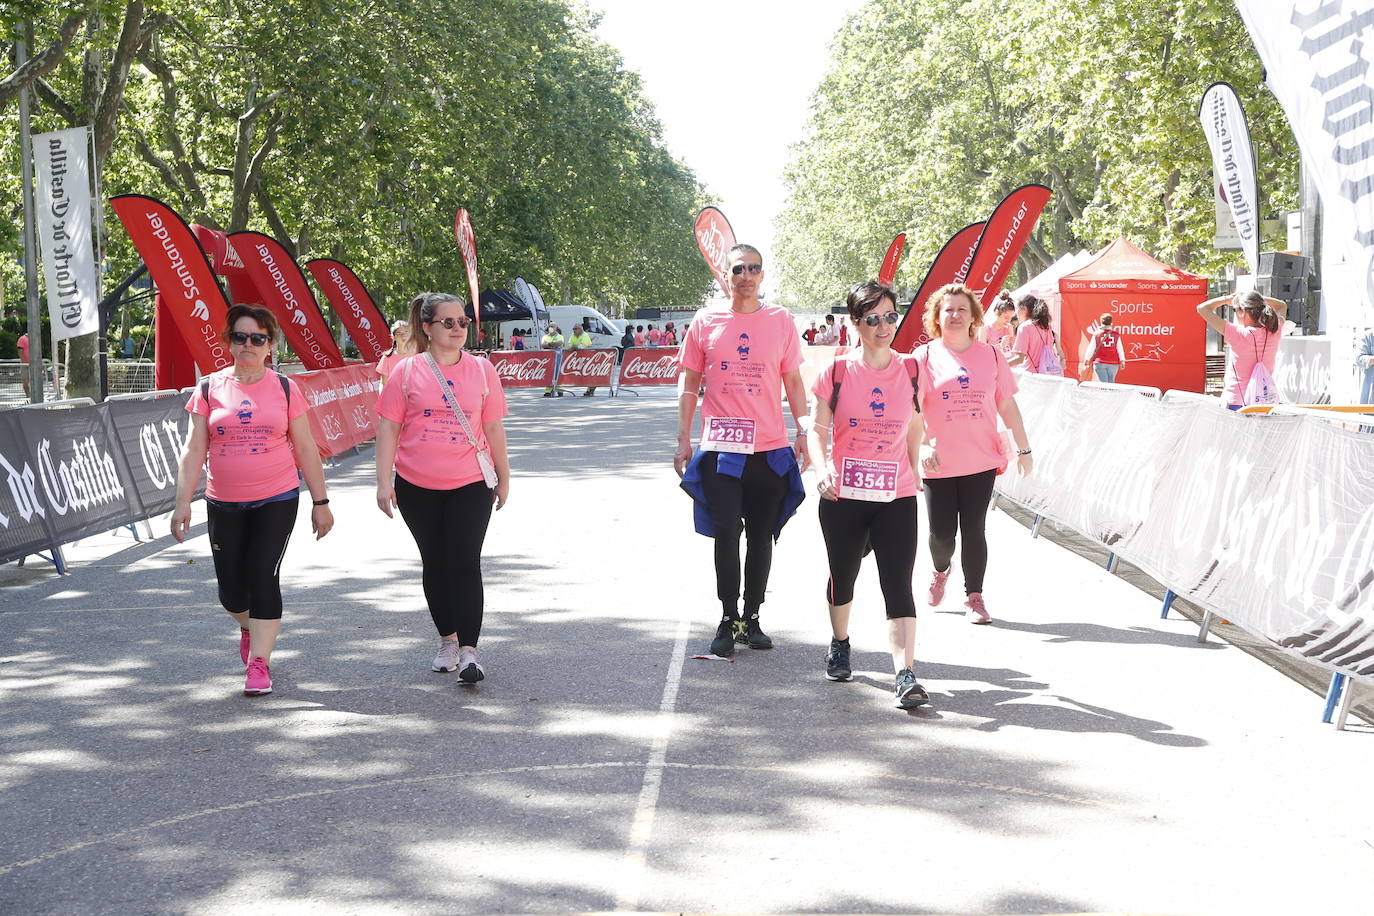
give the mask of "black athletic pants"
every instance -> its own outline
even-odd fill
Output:
[[[283,606],[278,572],[298,513],[299,497],[293,495],[290,499],[270,502],[248,509],[222,508],[207,500],[208,533],[218,582],[219,599],[226,610],[235,613],[247,611],[251,619],[281,619]]]
[[[985,525],[996,476],[995,469],[975,474],[948,478],[929,478],[924,481],[930,528],[929,547],[935,571],[943,571],[949,569],[955,549],[957,532],[962,544],[960,554],[966,594],[981,593],[988,557]]]
[[[909,496],[886,503],[847,499],[820,501],[819,518],[828,556],[830,577],[826,590],[826,601],[832,605],[845,605],[853,600],[854,586],[866,548],[871,543],[877,566],[888,619],[916,616],[912,585],[918,538],[918,517],[916,496]]]
[[[493,508],[492,491],[482,480],[451,490],[433,490],[410,483],[398,474],[395,480],[396,499],[401,515],[416,541],[421,556],[423,589],[434,624],[440,636],[456,633],[460,645],[476,646],[480,634],[484,608],[484,592],[480,565],[481,551]]]
[[[747,455],[742,477],[738,478],[716,471],[717,453],[710,452],[701,459],[702,483],[708,503],[714,534],[714,560],[718,593],[724,613],[730,615],[738,613],[741,573],[739,546],[741,532],[745,535],[747,542],[743,573],[745,617],[755,614],[763,603],[771,566],[774,529],[788,488],[787,481],[768,466],[766,453]]]

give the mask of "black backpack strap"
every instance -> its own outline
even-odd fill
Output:
[[[291,403],[290,386],[287,377],[283,374],[274,370],[280,382],[285,398],[288,409],[288,415],[289,417],[290,401]]]
[[[200,392],[202,400],[208,405],[209,403],[209,380],[208,376],[202,376],[200,383]]]
[[[837,373],[839,360],[838,356],[832,363],[832,369],[831,373],[832,381],[832,391],[828,400],[829,407],[833,415],[837,405],[840,393],[841,383]]]
[[[913,404],[916,414],[921,412],[919,400],[919,369],[915,359],[907,360],[908,373],[912,384],[913,392]]]

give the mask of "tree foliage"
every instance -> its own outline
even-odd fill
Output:
[[[164,199],[189,220],[225,230],[256,229],[278,237],[299,258],[325,254],[349,262],[393,316],[421,289],[467,290],[451,228],[455,211],[466,206],[475,224],[483,285],[508,286],[518,273],[545,290],[547,301],[654,304],[701,301],[711,279],[696,250],[689,225],[704,195],[692,172],[665,149],[656,115],[618,54],[594,35],[595,20],[576,0],[203,0],[103,0],[57,3],[2,0],[7,67],[0,68],[0,205],[16,219],[0,221],[0,246],[17,253],[20,209],[15,95],[21,83],[34,93],[34,131],[94,123],[105,196],[139,192]],[[110,285],[134,266],[137,255],[108,209]],[[15,67],[12,42],[23,17],[33,18],[32,56],[42,56],[42,66]],[[10,257],[0,270],[7,304],[22,301],[21,277]]]
[[[1239,259],[1213,250],[1214,218],[1210,154],[1196,114],[1202,93],[1215,80],[1229,80],[1247,105],[1267,218],[1296,207],[1297,148],[1280,108],[1262,83],[1261,63],[1230,0],[905,0],[870,0],[832,41],[832,65],[815,94],[808,133],[796,147],[786,178],[790,196],[778,224],[777,254],[790,298],[811,307],[830,304],[856,280],[873,276],[890,239],[901,230],[910,234],[898,285],[916,286],[941,245],[959,228],[984,216],[1012,188],[1031,182],[1049,185],[1055,193],[1012,277],[1014,283],[1038,272],[1064,253],[1101,246],[1124,234],[1165,261],[1205,275]]]

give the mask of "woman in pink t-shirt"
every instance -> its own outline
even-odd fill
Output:
[[[926,303],[925,326],[932,341],[914,351],[918,366],[926,445],[922,447],[920,467],[924,479],[930,531],[929,544],[934,570],[929,591],[929,604],[936,607],[943,599],[958,535],[967,606],[973,623],[990,623],[982,593],[988,555],[984,522],[996,478],[1009,464],[998,425],[999,415],[1016,441],[1018,473],[1028,476],[1033,466],[1022,418],[1014,398],[1017,387],[1002,350],[975,339],[984,315],[975,295],[962,284],[950,284],[935,292]]]
[[[1274,372],[1277,353],[1284,329],[1287,305],[1283,301],[1265,297],[1253,291],[1214,298],[1200,304],[1196,309],[1207,324],[1222,335],[1230,350],[1225,370],[1222,398],[1229,409],[1236,410],[1244,405],[1245,390],[1256,366],[1262,364],[1271,376]],[[1238,322],[1228,323],[1214,311],[1222,304],[1233,304]]]
[[[392,373],[396,364],[402,359],[415,352],[409,323],[403,320],[396,320],[391,327],[393,346],[382,356],[377,365],[377,372],[384,382]]]
[[[493,508],[503,507],[509,494],[510,473],[502,418],[507,414],[505,397],[493,365],[486,359],[463,352],[470,320],[459,297],[442,293],[423,293],[412,301],[410,321],[418,354],[401,361],[377,402],[379,418],[376,448],[377,505],[389,518],[397,507],[420,550],[424,594],[441,643],[430,669],[440,672],[456,670],[463,683],[477,683],[486,675],[476,649],[485,609],[480,555]],[[494,474],[494,483],[487,483],[487,472]]]
[[[825,675],[828,680],[845,681],[851,678],[849,626],[855,583],[864,553],[874,551],[888,621],[889,645],[894,665],[896,705],[911,709],[929,700],[914,674],[916,615],[912,581],[918,542],[917,480],[913,469],[921,446],[922,427],[915,397],[914,363],[890,349],[900,317],[892,288],[870,280],[853,287],[845,302],[861,343],[860,349],[835,359],[818,374],[813,390],[816,398],[806,442],[811,465],[817,471],[820,497],[819,517],[830,568],[826,596],[832,630]]]
[[[1032,293],[1021,297],[1017,304],[1017,314],[1019,322],[1009,364],[1033,374],[1041,373],[1047,347],[1053,351],[1062,367],[1064,363],[1064,354],[1051,325],[1051,317],[1048,305]]]
[[[1009,293],[1004,290],[998,296],[993,309],[994,321],[979,330],[979,339],[1001,349],[1004,353],[1010,351],[1012,342],[1016,339],[1016,331],[1009,321],[1016,310]]]
[[[209,466],[205,496],[209,536],[221,603],[240,626],[240,659],[246,667],[245,695],[271,693],[270,658],[281,627],[282,609],[279,568],[298,512],[298,465],[313,498],[312,528],[318,540],[334,526],[322,466],[306,415],[308,403],[296,384],[268,368],[266,361],[280,332],[274,315],[265,308],[237,304],[229,309],[223,337],[235,362],[231,366],[203,377],[185,407],[191,414],[191,431],[180,461],[170,533],[180,542],[189,534],[192,501],[203,467]]]

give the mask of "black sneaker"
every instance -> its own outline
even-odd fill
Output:
[[[749,648],[758,650],[773,648],[773,640],[761,630],[757,614],[751,616],[743,626],[743,641]],[[738,635],[736,641],[740,641]]]
[[[735,649],[736,633],[737,629],[742,631],[744,623],[736,617],[724,616],[719,624],[715,635],[710,645],[710,650],[713,655],[725,658],[733,657]]]
[[[850,643],[848,638],[842,641],[832,638],[826,659],[826,679],[833,681],[848,681],[852,675],[850,656]]]
[[[895,693],[896,707],[904,709],[911,709],[929,702],[929,696],[921,686],[916,681],[914,673],[911,668],[904,668],[896,675],[895,684]]]

